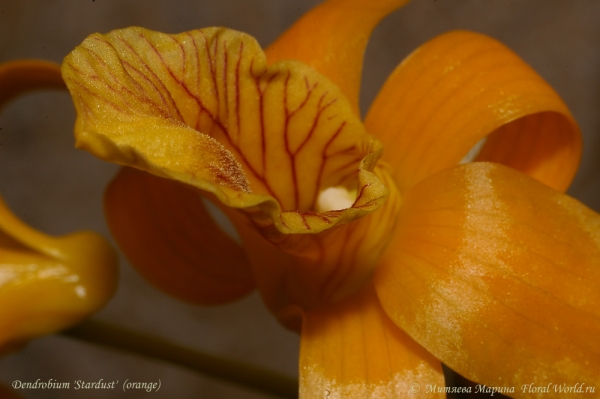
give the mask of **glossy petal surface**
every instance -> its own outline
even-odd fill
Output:
[[[359,295],[328,308],[306,314],[303,321],[300,356],[300,399],[332,398],[343,399],[386,399],[428,397],[444,398],[445,394],[426,393],[426,385],[444,386],[444,379],[440,362],[402,331],[386,316],[381,307],[371,284],[367,285]]]
[[[350,101],[356,115],[359,115],[358,103],[364,51],[368,42],[371,32],[383,17],[407,3],[409,0],[328,0],[312,9],[299,20],[266,49],[267,58],[269,63],[285,60],[297,60],[309,65],[328,78],[339,87]]]
[[[214,194],[224,205],[242,210],[247,218],[239,221],[241,230],[250,222],[271,244],[256,254],[248,254],[258,280],[270,266],[260,259],[278,248],[286,253],[276,268],[294,268],[308,284],[295,287],[300,294],[287,292],[281,303],[300,303],[307,306],[323,299],[313,294],[334,275],[341,274],[349,281],[324,300],[348,291],[366,278],[375,265],[375,256],[385,245],[385,239],[357,248],[354,257],[349,258],[336,251],[328,251],[326,241],[348,233],[334,227],[367,215],[382,205],[389,192],[381,179],[390,181],[384,169],[373,170],[382,151],[380,143],[368,134],[337,87],[310,68],[296,61],[283,61],[267,67],[265,56],[254,39],[244,34],[224,29],[211,28],[169,36],[135,27],[101,35],[92,35],[64,60],[63,74],[74,99],[78,115],[76,133],[78,145],[105,160],[139,168],[159,176],[177,180]],[[324,190],[337,187],[350,194],[350,203],[333,209],[316,209]],[[378,226],[378,231],[389,231],[394,219],[389,217],[385,226]],[[317,267],[323,279],[308,278]],[[263,291],[281,289],[259,284]],[[255,252],[255,246],[245,244],[245,250]]]
[[[513,386],[519,390],[523,384],[573,384],[600,385],[600,341],[594,338],[600,335],[600,216],[575,200],[507,167],[490,163],[473,163],[444,171],[425,180],[406,193],[396,233],[375,275],[375,286],[383,307],[394,322],[448,366],[472,380],[491,386]]]
[[[477,142],[490,135],[477,160],[498,162],[515,168],[560,191],[566,190],[578,167],[581,150],[581,140],[579,130],[570,113],[560,98],[536,73],[508,48],[491,38],[474,32],[457,31],[442,35],[424,44],[403,61],[389,78],[366,117],[367,130],[382,140],[386,149],[384,159],[391,163],[395,171],[395,177],[402,191],[434,173],[458,163]]]
[[[200,304],[217,304],[237,299],[251,291],[255,286],[243,249],[224,233],[213,220],[201,200],[198,190],[175,181],[157,177],[131,168],[123,168],[108,187],[105,198],[106,216],[113,235],[130,261],[145,278],[171,295]]]
[[[0,198],[0,303],[4,304],[0,309],[0,352],[13,350],[30,339],[53,333],[73,325],[100,309],[112,296],[116,288],[117,266],[117,255],[107,242],[100,236],[90,232],[80,232],[62,237],[51,237],[30,228],[17,219]]]
[[[91,232],[80,232],[61,237],[51,237],[27,226],[12,213],[0,196],[0,304],[0,352],[15,350],[33,338],[53,333],[71,326],[100,309],[112,296],[116,288],[117,268],[117,256],[111,246],[100,236]],[[21,94],[32,90],[53,88],[64,89],[59,66],[54,63],[36,60],[20,60],[0,64],[0,107],[10,100]]]

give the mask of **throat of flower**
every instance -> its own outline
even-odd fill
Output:
[[[473,146],[469,151],[461,160],[458,164],[463,164],[473,162],[475,161],[483,148],[487,140],[487,137],[484,137]]]
[[[356,199],[356,190],[350,191],[344,187],[340,186],[326,188],[322,191],[317,198],[316,209],[319,212],[324,212],[336,210],[341,210],[352,207]]]

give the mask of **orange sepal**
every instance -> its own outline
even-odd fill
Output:
[[[395,325],[384,313],[375,294],[372,284],[368,283],[362,291],[355,296],[328,308],[305,314],[302,327],[300,358],[300,399],[335,398],[355,399],[374,398],[388,398],[442,397],[446,395],[426,392],[428,386],[444,387],[444,378],[439,361]]]
[[[424,44],[403,61],[389,78],[371,108],[366,119],[367,130],[383,141],[386,151],[383,158],[392,164],[400,189],[404,190],[434,173],[457,164],[479,140],[490,135],[477,160],[499,162],[519,170],[545,183],[556,190],[563,191],[568,187],[578,167],[581,151],[581,139],[579,129],[568,109],[553,89],[514,53],[502,44],[487,36],[471,32],[457,31],[442,35]]]
[[[600,340],[594,338],[600,335],[600,216],[575,200],[507,167],[490,163],[471,163],[441,172],[421,182],[406,193],[396,233],[376,272],[375,286],[383,307],[393,321],[448,366],[471,380],[494,387],[515,387],[517,391],[509,395],[530,396],[528,392],[520,392],[523,384],[600,385]]]
[[[199,191],[175,181],[157,177],[131,168],[123,168],[107,188],[105,196],[105,211],[111,232],[121,248],[134,267],[149,281],[166,292],[183,300],[206,305],[228,302],[244,296],[254,288],[254,283],[242,248],[223,232],[213,220],[201,200]]]
[[[337,85],[350,101],[356,115],[360,115],[358,105],[363,55],[372,30],[382,18],[407,3],[410,0],[328,0],[312,9],[299,20],[266,49],[267,59],[270,64],[283,60],[297,60],[309,65]]]

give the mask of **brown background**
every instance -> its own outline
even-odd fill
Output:
[[[363,113],[387,75],[403,57],[420,44],[438,34],[453,29],[469,29],[489,34],[510,46],[554,86],[572,110],[582,129],[586,146],[580,171],[570,193],[599,212],[600,210],[600,2],[592,0],[415,0],[411,4],[387,18],[376,30],[366,54],[362,103]],[[40,93],[21,98],[5,108],[0,118],[0,192],[18,215],[36,227],[50,233],[61,234],[82,229],[92,229],[107,234],[101,210],[101,194],[116,169],[72,148],[72,129],[74,114],[68,95],[61,93]],[[317,1],[307,0],[0,0],[0,62],[17,58],[44,58],[58,62],[89,34],[134,25],[171,33],[209,26],[227,26],[254,35],[264,47]],[[122,261],[121,284],[116,297],[96,318],[162,335],[189,346],[271,367],[292,375],[297,372],[298,337],[277,326],[255,295],[235,304],[219,308],[197,308],[166,297],[147,285]],[[173,367],[97,348],[59,336],[40,339],[32,343],[22,352],[0,359],[0,381],[9,384],[14,380],[99,381],[161,381],[162,387],[158,393],[111,391],[20,391],[26,398],[225,398],[258,399],[266,396],[234,387]]]

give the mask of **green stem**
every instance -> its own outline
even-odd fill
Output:
[[[209,376],[262,392],[284,398],[298,398],[298,383],[297,379],[275,372],[233,360],[219,357],[180,346],[165,339],[144,334],[101,322],[88,320],[62,333],[63,335],[96,344],[150,358],[164,361],[202,373]]]

